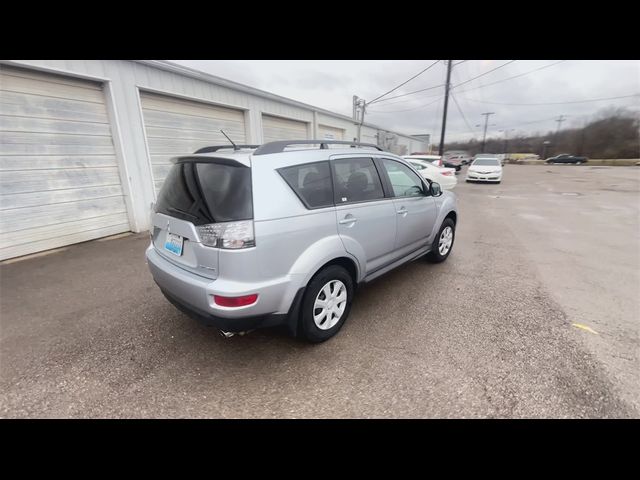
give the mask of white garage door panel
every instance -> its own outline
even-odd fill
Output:
[[[122,232],[130,229],[102,86],[97,83],[51,74],[0,66],[0,260]]]
[[[0,191],[5,195],[33,192],[48,192],[52,190],[75,188],[80,184],[84,188],[111,185],[119,185],[120,181],[117,167],[105,167],[103,168],[74,168],[46,170],[46,174],[39,170],[33,170],[0,172]]]
[[[55,190],[44,192],[34,192],[0,196],[0,209],[35,207],[43,204],[47,202],[52,203],[60,203],[75,202],[80,200],[99,199],[110,197],[122,196],[123,193],[120,185],[114,185],[90,188]]]
[[[0,231],[8,233],[27,229],[31,228],[35,224],[39,226],[56,225],[60,223],[59,218],[63,217],[75,220],[88,219],[105,215],[105,210],[111,214],[122,213],[127,213],[119,197],[109,197],[107,198],[76,201],[69,204],[65,203],[41,205],[36,207],[29,208],[29,217],[24,216],[21,208],[10,209],[4,210],[0,219]]]
[[[23,155],[19,156],[0,156],[0,171],[21,170],[36,170],[66,168],[93,167],[112,167],[116,161],[114,156],[102,155],[91,155],[55,156],[51,155],[41,156],[32,156]]]
[[[28,144],[51,145],[81,145],[87,147],[89,152],[91,147],[99,147],[110,146],[113,152],[113,146],[111,137],[101,136],[88,136],[80,134],[76,135],[70,134],[49,134],[34,132],[17,132],[9,131],[0,133],[0,154],[4,154],[4,148],[14,144],[23,145]],[[0,128],[5,128],[1,124]]]
[[[20,133],[24,132],[28,133],[53,134],[82,135],[91,135],[105,137],[110,137],[110,126],[105,124],[41,118],[35,118],[11,116],[4,114],[5,109],[0,107],[0,127],[3,131],[2,136],[10,138],[9,132]]]
[[[324,125],[319,125],[318,128],[320,139],[324,139],[343,140],[344,138],[344,130],[337,128]]]
[[[4,145],[0,145],[0,155],[31,155],[35,156],[62,155],[67,155],[71,157],[75,156],[96,155],[111,155],[115,159],[114,150],[113,145],[77,145],[43,144],[8,144]]]
[[[60,247],[75,243],[82,242],[120,233],[130,230],[128,221],[122,222],[122,215],[112,215],[60,225],[57,231],[47,229],[35,230],[33,235],[27,235],[33,230],[19,232],[10,237],[0,233],[0,241],[4,245],[11,245],[0,250],[3,259],[11,258]],[[110,224],[106,228],[103,224]],[[100,226],[92,228],[95,224]]]
[[[31,95],[40,95],[52,98],[70,99],[103,105],[104,101],[104,96],[101,87],[80,87],[76,85],[71,85],[63,83],[51,82],[43,78],[36,80],[21,76],[14,76],[13,68],[12,70],[3,75],[2,89],[9,92],[30,94]],[[1,68],[4,72],[5,67]]]
[[[301,140],[308,139],[308,134],[307,123],[299,121],[281,118],[267,115],[263,115],[262,119],[263,127],[263,138],[265,143],[280,140]]]
[[[157,191],[161,186],[171,165],[170,158],[179,155],[189,154],[204,146],[230,144],[220,131],[222,129],[237,145],[246,143],[244,111],[145,92],[141,92],[141,100],[146,134],[154,182]]]
[[[75,102],[71,100],[65,100],[39,96],[9,92],[4,92],[0,98],[0,110],[3,114],[21,117],[44,118],[59,120],[66,120],[78,122],[92,122],[99,123],[104,120],[106,113],[105,106],[92,103]]]

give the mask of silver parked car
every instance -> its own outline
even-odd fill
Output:
[[[154,279],[167,299],[183,311],[228,335],[261,327],[286,326],[291,333],[312,342],[321,342],[335,335],[347,319],[356,288],[409,261],[425,256],[432,262],[443,262],[450,254],[454,241],[457,216],[455,195],[421,176],[404,160],[375,146],[348,142],[313,140],[271,142],[261,146],[207,147],[193,154],[175,158],[152,211],[151,243],[146,252],[147,262]],[[321,147],[291,149],[295,145]]]

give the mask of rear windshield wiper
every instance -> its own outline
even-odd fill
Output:
[[[182,214],[195,219],[197,220],[200,218],[196,216],[179,209],[172,207],[167,207],[167,210]]]

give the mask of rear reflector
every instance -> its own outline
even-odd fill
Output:
[[[256,294],[249,295],[237,297],[224,297],[226,296],[213,295],[215,303],[220,306],[229,307],[240,307],[250,305],[257,301],[258,295]]]

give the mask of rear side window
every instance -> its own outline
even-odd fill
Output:
[[[155,211],[174,217],[189,221],[196,225],[253,219],[253,212],[250,168],[236,163],[184,162],[173,165],[167,176],[159,193]]]
[[[317,208],[333,206],[333,192],[329,164],[325,161],[282,168],[278,170],[281,175],[288,184],[302,201],[307,208]]]
[[[371,158],[351,158],[347,159],[339,159],[332,162],[334,170],[334,180],[335,202],[337,205],[345,203],[366,201],[370,200],[383,199],[384,195],[379,175]]]

